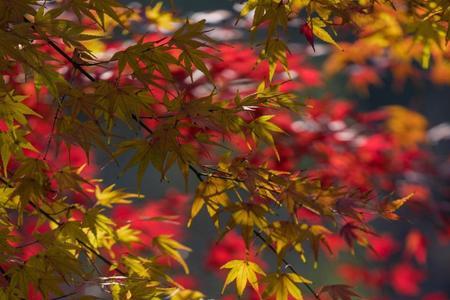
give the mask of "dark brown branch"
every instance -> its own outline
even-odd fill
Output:
[[[254,234],[277,256],[277,252],[273,245],[268,242],[265,238],[259,231],[255,230],[253,230]],[[285,268],[289,269],[290,271],[298,275],[300,275],[299,274],[291,264],[284,258],[283,257],[282,261],[285,266]],[[301,282],[308,290],[308,291],[312,293],[316,299],[321,300],[319,296],[314,290],[311,286],[311,285],[305,282]]]
[[[90,81],[95,82],[96,80],[94,76],[93,76],[88,72],[78,63],[74,60],[64,51],[57,45],[51,40],[47,38],[45,38],[46,42],[55,50],[73,65],[74,69],[75,68],[81,73],[89,79]]]
[[[76,62],[51,40],[47,39],[48,44],[64,57],[67,60],[82,74],[87,77],[90,81],[95,82],[96,80],[93,76],[84,69],[81,65]],[[133,114],[132,117],[139,125],[149,133],[152,134],[153,132],[139,117]],[[203,177],[206,175],[199,171],[193,166],[189,164],[189,169],[195,174],[199,181],[204,182]],[[84,246],[97,256],[100,259],[110,266],[112,263],[92,249],[87,245],[81,242],[80,244]],[[276,252],[272,245],[265,240],[265,239],[259,232],[255,231],[255,233],[276,255]],[[314,295],[316,299],[320,300],[320,298],[315,292],[313,288],[307,283],[303,282],[303,283],[312,294]],[[293,272],[298,275],[299,275],[293,267],[283,258],[283,263]],[[119,270],[117,270],[120,274],[125,276],[126,274]]]
[[[74,60],[57,45],[51,40],[49,39],[45,39],[47,43],[67,60],[72,64],[72,66],[92,82],[97,82],[96,78],[83,68],[83,66]],[[143,128],[149,133],[152,134],[153,132],[139,117],[134,114],[132,114],[132,118]]]
[[[79,293],[77,292],[72,292],[67,294],[54,298],[50,299],[53,300],[57,300],[64,299],[68,297],[73,296]]]
[[[200,182],[203,182],[204,181],[203,177],[206,176],[205,174],[197,170],[194,166],[190,165],[189,164],[189,169],[193,172]]]
[[[11,279],[10,277],[3,268],[3,267],[0,266],[0,272],[5,279],[6,279],[9,283]]]
[[[99,253],[94,249],[90,246],[88,245],[84,242],[78,239],[75,240],[86,249],[93,254],[99,259],[109,266],[113,266],[115,264],[114,263]],[[30,201],[30,205],[49,220],[55,224],[59,227],[65,226],[64,225],[64,223],[62,223],[57,220],[50,214],[45,211],[36,205],[34,202]],[[126,272],[123,271],[119,269],[116,269],[117,273],[118,273],[123,276],[127,276]]]
[[[51,145],[56,127],[57,122],[59,117],[59,115],[62,109],[62,104],[66,98],[67,96],[68,95],[64,95],[60,97],[60,101],[59,102],[52,121],[51,129],[51,133],[48,139],[44,154],[43,159],[45,161],[50,150]],[[73,74],[70,76],[73,77]]]
[[[269,243],[266,239],[259,231],[255,230],[253,230],[254,234],[277,256],[277,252],[273,245]],[[190,170],[194,173],[201,183],[202,182],[204,181],[203,177],[209,175],[204,173],[203,173],[198,170],[193,166],[189,165]],[[319,296],[314,290],[311,285],[305,282],[302,282],[304,286],[308,289],[308,291],[312,293],[317,300],[321,300]],[[286,268],[287,268],[292,272],[298,275],[300,275],[299,274],[291,264],[284,258],[283,257],[282,261]],[[233,180],[233,178],[224,178],[227,180]]]
[[[49,213],[44,210],[35,203],[33,201],[29,201],[30,206],[32,207],[50,221],[59,227],[65,226],[63,225],[65,224],[59,221]],[[114,266],[114,263],[99,253],[94,249],[90,246],[88,245],[84,242],[78,239],[76,239],[76,241],[91,253],[106,264],[110,266]],[[0,176],[0,181],[4,183],[8,187],[12,188],[15,186],[12,184],[6,179],[2,176]],[[116,269],[117,273],[118,273],[123,276],[127,276],[127,273],[119,269]]]
[[[3,267],[0,266],[0,272],[1,274],[5,279],[9,284],[11,282],[11,278],[3,268]],[[18,296],[19,299],[25,300],[25,298]]]

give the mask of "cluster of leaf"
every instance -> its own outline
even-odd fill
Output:
[[[334,26],[339,25],[358,25],[356,21],[359,16],[371,15],[373,12],[373,7],[379,2],[390,3],[390,1],[378,1],[374,0],[366,1],[342,1],[326,0],[322,1],[308,0],[250,0],[245,3],[241,11],[241,16],[244,17],[252,13],[251,27],[250,30],[254,33],[261,29],[266,30],[265,35],[264,46],[261,52],[261,59],[267,60],[270,66],[269,79],[273,77],[277,64],[281,64],[286,71],[288,70],[286,58],[289,51],[287,45],[282,36],[287,29],[290,20],[299,17],[304,18],[304,22],[299,31],[304,34],[310,44],[314,49],[314,36],[326,42],[334,45],[340,48],[328,31],[331,30],[335,33]],[[336,24],[337,19],[340,23]]]
[[[371,14],[362,16],[358,14],[353,15],[353,19],[357,26],[357,40],[340,43],[340,46],[346,51],[336,51],[330,57],[325,65],[325,69],[330,75],[339,72],[348,65],[357,65],[359,71],[370,70],[379,70],[388,67],[399,84],[411,77],[417,77],[419,72],[415,66],[417,61],[424,68],[431,70],[431,80],[440,84],[449,84],[448,77],[450,64],[448,58],[448,44],[450,29],[449,25],[450,15],[450,7],[448,1],[390,1],[386,3],[381,2],[373,5]],[[374,61],[372,57],[383,57],[384,65],[378,64],[382,61]]]
[[[254,115],[247,112],[255,108],[274,111],[287,110],[296,112],[301,108],[294,96],[282,92],[272,81],[279,63],[287,70],[287,47],[279,34],[292,15],[306,13],[313,34],[326,41],[333,41],[324,28],[332,18],[338,17],[349,23],[354,11],[371,15],[370,5],[352,1],[247,1],[242,11],[242,17],[254,10],[252,31],[267,25],[267,36],[261,58],[270,65],[267,76],[254,93],[222,99],[214,90],[201,98],[187,92],[187,83],[202,75],[212,81],[207,61],[221,56],[212,50],[216,43],[206,34],[204,21],[182,23],[178,29],[161,39],[132,35],[133,44],[116,52],[105,61],[97,61],[87,45],[99,37],[88,32],[112,32],[108,24],[115,23],[131,32],[129,21],[135,13],[113,0],[79,0],[51,2],[28,0],[0,1],[0,72],[4,75],[0,80],[0,118],[1,122],[0,149],[2,162],[0,232],[1,245],[0,268],[4,282],[0,295],[9,299],[27,299],[32,292],[47,298],[81,293],[80,287],[93,283],[110,292],[115,299],[192,299],[204,297],[200,292],[185,290],[170,277],[171,269],[159,259],[167,256],[189,271],[181,253],[191,250],[165,234],[152,239],[152,255],[116,254],[114,247],[138,242],[138,232],[129,225],[119,226],[108,216],[107,209],[137,196],[109,187],[101,189],[98,180],[83,177],[82,170],[69,166],[55,167],[56,156],[49,159],[49,148],[78,147],[90,157],[94,149],[101,149],[115,160],[127,152],[133,155],[123,169],[136,167],[139,186],[148,168],[158,171],[164,180],[169,169],[176,164],[187,180],[191,171],[200,181],[192,208],[192,219],[205,206],[221,237],[237,227],[249,248],[255,238],[260,239],[264,250],[276,255],[279,264],[268,276],[256,263],[248,260],[229,262],[222,267],[230,270],[225,286],[236,280],[237,293],[240,297],[248,284],[258,291],[258,282],[268,282],[261,296],[287,300],[288,294],[299,300],[303,297],[298,284],[302,283],[318,298],[309,281],[291,269],[283,268],[287,251],[294,251],[304,260],[304,244],[310,244],[316,260],[321,242],[330,229],[300,222],[296,214],[298,208],[305,208],[329,220],[331,227],[338,231],[336,218],[352,219],[364,230],[363,212],[378,215],[392,214],[407,200],[403,199],[382,205],[348,189],[324,185],[293,172],[282,172],[270,169],[266,164],[253,164],[244,157],[229,153],[220,160],[207,158],[209,153],[226,148],[226,140],[238,136],[246,140],[249,149],[258,149],[263,143],[276,150],[275,136],[283,131],[272,122],[273,114]],[[23,102],[28,96],[15,93],[16,87],[32,81],[38,90],[49,91],[41,104],[53,107],[54,114],[47,147],[37,148],[26,139],[35,129],[29,120],[40,115]],[[20,245],[16,236],[27,222],[35,222],[37,228],[44,226],[45,230],[33,230],[33,243],[41,245],[39,253],[23,259],[20,252],[28,245]],[[324,287],[321,292],[339,298],[355,296],[346,286]],[[114,74],[110,79],[94,75],[90,70],[100,65]],[[77,194],[91,200],[84,204],[74,200]],[[352,199],[343,206],[342,199]]]
[[[413,62],[419,62],[423,68],[428,68],[432,59],[436,62],[432,69],[432,79],[439,83],[448,83],[449,65],[447,47],[450,29],[449,24],[450,8],[447,1],[393,1],[389,0],[349,1],[322,1],[308,0],[272,1],[256,0],[246,2],[241,12],[242,17],[248,16],[250,12],[254,13],[251,23],[251,32],[257,32],[259,28],[266,30],[266,36],[261,53],[261,57],[268,60],[271,66],[270,79],[278,62],[287,70],[286,57],[288,50],[287,44],[280,38],[287,28],[290,20],[300,17],[304,20],[299,29],[313,49],[316,38],[336,46],[334,53],[328,60],[325,67],[329,74],[334,74],[340,71],[349,64],[361,65],[368,68],[382,68],[387,66],[377,66],[377,62],[372,60],[374,56],[385,57],[396,79],[401,82],[417,72]],[[339,28],[352,29],[352,36],[358,36],[354,41],[348,42],[341,38],[336,42],[334,36]],[[371,84],[379,82],[375,79],[367,79]],[[376,72],[371,72],[371,77],[376,77]]]
[[[110,153],[109,145],[113,124],[120,120],[136,129],[136,118],[148,111],[152,98],[146,87],[98,81],[80,66],[85,64],[84,58],[94,58],[82,43],[98,37],[83,33],[91,27],[105,28],[105,16],[122,24],[120,12],[127,10],[115,1],[75,1],[46,4],[35,1],[1,1],[1,71],[3,75],[0,83],[2,176],[1,181],[1,213],[2,243],[1,271],[4,283],[0,293],[2,298],[13,299],[45,298],[76,294],[87,284],[98,285],[111,293],[114,298],[154,299],[168,297],[181,287],[169,277],[169,269],[157,259],[162,256],[170,257],[186,266],[179,251],[189,251],[187,247],[166,236],[155,237],[152,244],[155,254],[150,257],[140,257],[132,254],[116,256],[114,248],[118,245],[126,246],[138,241],[138,232],[128,225],[118,226],[107,215],[106,209],[116,204],[128,203],[139,195],[126,193],[111,186],[102,190],[97,180],[84,178],[82,170],[71,167],[70,158],[62,168],[54,167],[59,155],[50,156],[48,151],[55,150],[63,140],[67,149],[81,147],[89,158],[94,145]],[[13,89],[25,82],[33,82],[38,90],[43,89],[49,92],[37,108],[42,109],[50,100],[55,109],[55,116],[49,135],[48,148],[36,147],[26,139],[36,129],[29,121],[30,117],[43,118],[25,101],[30,95],[20,95]],[[159,60],[161,69],[152,61],[146,61],[151,70],[143,71],[149,75],[148,81],[138,66],[133,75],[143,84],[152,83],[152,73],[156,70],[166,75],[169,64],[183,65],[178,59],[164,52],[170,46],[162,46],[157,49],[169,61]],[[187,24],[172,41],[173,45],[191,41],[193,57],[199,54],[196,38],[201,37],[201,23],[193,25]],[[119,70],[124,63],[135,68],[140,53],[150,51],[151,45],[138,42],[111,60],[118,60]],[[31,257],[24,256],[24,249],[33,244],[39,244],[39,252]],[[31,223],[42,231],[33,230],[30,236],[22,236],[23,227]],[[75,76],[66,79],[59,69],[67,65]],[[85,205],[74,200],[77,194],[90,199],[89,205]],[[81,84],[77,72],[91,80],[92,84]],[[22,242],[32,237],[32,241],[26,245]],[[51,114],[45,114],[45,118],[51,118]],[[91,20],[94,24],[84,25]],[[71,14],[76,18],[67,18]]]

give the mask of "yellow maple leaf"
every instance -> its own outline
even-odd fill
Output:
[[[404,197],[394,200],[394,201],[383,204],[381,208],[381,213],[384,217],[388,219],[395,220],[399,219],[399,217],[395,212],[409,200],[413,195],[413,193],[410,194]]]
[[[172,239],[170,235],[162,235],[155,237],[152,241],[153,246],[157,247],[162,253],[169,256],[179,263],[183,268],[186,274],[188,274],[189,270],[187,265],[180,252],[181,251],[190,252],[191,250],[190,248]]]
[[[303,299],[302,293],[297,284],[300,283],[313,283],[305,278],[297,274],[293,273],[274,273],[268,275],[265,281],[267,281],[268,285],[263,295],[264,298],[269,297],[274,295],[276,300],[287,300],[290,294],[293,299],[299,300]]]
[[[197,291],[186,289],[182,290],[177,290],[177,292],[169,299],[174,300],[200,300],[205,299],[205,295],[198,291]]]
[[[169,31],[175,29],[175,24],[177,23],[177,19],[175,18],[174,17],[172,13],[162,11],[163,2],[159,2],[153,7],[147,7],[145,11],[146,17],[157,26],[157,28],[161,30],[165,30]]]
[[[248,282],[256,292],[258,289],[258,283],[257,274],[265,275],[265,273],[256,263],[245,260],[232,260],[225,264],[219,269],[230,269],[225,282],[222,291],[222,295],[226,288],[231,282],[236,281],[236,287],[238,295],[242,296],[244,290]]]
[[[389,115],[386,125],[387,129],[391,132],[398,143],[402,146],[407,147],[411,147],[415,146],[419,143],[425,141],[426,137],[427,122],[424,116],[419,113],[397,105],[393,105],[385,108]]]
[[[130,198],[142,198],[142,196],[137,194],[129,193],[124,192],[123,189],[114,189],[115,185],[116,184],[112,184],[104,189],[102,191],[99,186],[96,186],[95,191],[95,195],[97,199],[97,205],[101,205],[107,207],[112,207],[113,204],[126,204],[131,203]]]

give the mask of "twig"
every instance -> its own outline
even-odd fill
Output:
[[[76,62],[51,40],[47,39],[47,41],[51,47],[55,49],[59,53],[66,59],[78,70],[92,82],[96,82],[96,79],[89,73],[79,64]],[[88,249],[95,255],[107,264],[112,266],[112,262],[107,259],[99,254],[94,250],[84,243],[79,241],[81,245],[85,246]],[[139,117],[133,114],[132,117],[139,125],[149,133],[152,134],[153,132]],[[206,175],[199,171],[193,166],[189,163],[189,168],[196,176],[200,182],[204,181],[203,177]],[[271,244],[267,242],[263,236],[258,232],[255,231],[256,236],[258,236],[276,255],[276,251]],[[307,283],[303,282],[303,283],[307,288],[315,297],[316,299],[320,300],[320,298],[315,292],[313,288]],[[283,262],[290,270],[298,275],[295,269],[283,258]],[[117,272],[125,276],[127,274],[117,269]],[[48,215],[48,217],[53,218],[52,216]],[[56,224],[59,223],[55,220]]]
[[[94,82],[96,81],[95,77],[85,70],[79,63],[74,60],[63,50],[51,40],[47,38],[44,38],[47,43],[55,50],[73,65],[73,67],[77,69],[79,71],[91,81]]]
[[[10,277],[3,268],[3,267],[0,266],[0,272],[7,281],[9,282],[11,279]]]
[[[254,234],[272,251],[275,255],[277,255],[277,251],[276,250],[264,237],[261,233],[256,230],[253,230]],[[302,283],[308,290],[308,291],[312,293],[317,300],[321,300],[319,296],[314,290],[311,285],[306,282],[302,282]],[[292,272],[298,275],[300,275],[299,274],[291,264],[284,258],[282,260],[283,264],[284,262],[285,267],[289,269]]]
[[[58,118],[62,108],[62,105],[67,96],[65,93],[64,95],[60,97],[60,102],[59,100],[58,105],[54,115],[52,123],[50,136],[49,136],[45,150],[43,158],[43,160],[46,160],[48,153],[50,149],[54,134],[56,128],[56,124],[58,120]],[[73,76],[74,75],[72,71],[70,76],[73,77]]]
[[[65,226],[63,225],[65,224],[59,221],[49,213],[44,210],[35,203],[34,202],[30,200],[29,203],[34,209],[44,216],[50,221],[59,227]],[[106,264],[110,266],[111,266],[115,265],[110,260],[99,253],[94,249],[90,246],[88,245],[84,242],[78,239],[76,239],[77,242],[90,252],[95,255],[95,256]],[[9,187],[12,188],[15,186],[12,184],[6,179],[2,176],[0,176],[0,181],[2,182]],[[119,274],[123,276],[127,276],[126,272],[123,271],[117,268],[116,270]]]
[[[93,254],[99,259],[109,266],[113,266],[115,264],[108,259],[99,253],[94,249],[90,246],[88,245],[84,242],[78,239],[75,240],[86,249]],[[65,226],[64,225],[64,223],[62,223],[57,220],[51,215],[39,207],[33,202],[29,201],[30,205],[49,220],[55,224],[59,227]],[[127,274],[123,271],[119,269],[116,269],[117,273],[121,274],[122,276],[126,276]]]
[[[32,245],[36,244],[40,242],[39,240],[33,240],[33,241],[17,246],[15,246],[16,249],[20,249],[25,248]]]
[[[46,42],[55,50],[60,54],[73,65],[74,68],[76,69],[87,78],[92,82],[97,82],[96,78],[83,68],[83,66],[79,63],[74,60],[64,51],[50,39],[46,38]],[[153,132],[139,117],[134,114],[131,114],[132,118],[143,128],[149,133],[152,134]]]
[[[203,176],[204,176],[206,175],[196,169],[195,167],[189,164],[189,169],[193,172],[200,182],[203,182],[204,181]]]
[[[5,279],[9,284],[11,282],[11,278],[6,272],[3,268],[3,267],[0,266],[0,272],[1,274]],[[26,299],[22,297],[18,297],[19,299],[24,300]]]
[[[276,250],[264,237],[261,233],[256,230],[253,230],[254,234],[276,255],[277,255],[277,251]],[[201,172],[191,165],[189,165],[190,170],[194,173],[201,183],[202,182],[204,181],[203,176],[208,176],[208,175]],[[321,300],[319,296],[314,290],[311,286],[311,285],[305,282],[301,282],[305,285],[309,292],[311,292],[317,300]],[[299,274],[289,262],[284,258],[283,257],[282,261],[289,270],[298,275],[300,275]],[[233,180],[233,178],[226,178],[229,180]]]
[[[70,293],[54,298],[50,299],[52,300],[58,300],[62,299],[78,294],[78,293],[79,292],[75,291]]]

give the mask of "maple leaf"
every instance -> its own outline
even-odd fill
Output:
[[[338,284],[334,285],[330,285],[322,287],[319,292],[319,296],[322,296],[322,294],[328,295],[331,299],[336,300],[352,300],[352,297],[361,298],[356,292],[354,292],[352,287],[347,285],[341,284]]]
[[[395,212],[407,202],[413,195],[413,193],[410,194],[406,196],[390,202],[384,201],[386,202],[382,203],[379,209],[380,214],[386,218],[392,220],[397,220],[400,218],[399,217]]]
[[[213,220],[216,227],[220,226],[219,225],[218,214],[219,209],[223,206],[228,206],[230,201],[226,192],[234,186],[228,181],[223,180],[218,178],[208,178],[208,180],[202,182],[198,185],[196,193],[191,209],[191,215],[188,221],[188,226],[191,226],[193,220],[198,214],[205,205],[206,205],[208,213]]]
[[[205,295],[204,295],[200,292],[187,289],[183,290],[177,290],[177,292],[169,299],[174,300],[200,300],[205,299]]]
[[[148,19],[155,24],[160,29],[165,31],[169,31],[174,29],[175,28],[175,24],[177,21],[171,12],[168,12],[162,11],[163,1],[159,1],[154,7],[147,7],[145,11],[145,14]]]
[[[169,256],[179,263],[183,268],[186,274],[188,274],[189,270],[187,265],[179,251],[186,251],[190,253],[191,249],[172,239],[170,235],[161,235],[156,237],[152,239],[152,244],[160,250],[164,254]]]
[[[415,267],[411,264],[406,262],[401,262],[391,268],[390,274],[390,283],[394,290],[399,294],[412,297],[413,296],[417,296],[420,292],[420,284],[425,280],[425,275],[423,271]]]
[[[249,125],[252,131],[253,140],[258,141],[258,137],[260,139],[273,148],[278,160],[280,159],[278,152],[275,146],[275,142],[272,133],[283,133],[284,131],[276,125],[270,121],[275,115],[263,115],[252,121]]]
[[[355,239],[357,241],[359,245],[366,247],[371,247],[367,239],[364,235],[367,234],[376,234],[368,228],[364,227],[353,222],[348,222],[340,229],[340,234],[344,239],[349,247],[354,251],[354,243]]]
[[[247,285],[247,281],[255,291],[258,291],[258,286],[257,273],[264,276],[265,272],[261,269],[259,265],[253,262],[246,260],[232,260],[225,264],[219,269],[230,269],[226,279],[222,291],[222,295],[226,288],[232,281],[236,281],[236,287],[238,295],[242,296],[244,290]]]
[[[427,259],[427,240],[423,234],[419,231],[415,229],[410,231],[407,236],[406,239],[405,254],[410,257],[414,257],[417,261],[417,262],[421,264],[425,264]]]
[[[308,23],[304,23],[299,29],[300,33],[302,33],[305,37],[307,41],[311,46],[313,49],[313,51],[315,51],[314,40],[314,36],[313,31],[309,25]]]
[[[325,27],[325,23],[321,20],[319,18],[315,18],[309,23],[305,23],[301,25],[299,29],[300,33],[304,35],[307,41],[311,46],[315,53],[315,49],[314,38],[317,37],[323,41],[325,42],[333,45],[340,49],[342,49],[341,48],[331,36],[324,28]]]
[[[290,294],[294,299],[300,300],[304,299],[301,292],[296,283],[313,283],[302,276],[294,273],[274,273],[268,275],[265,280],[268,284],[267,288],[264,293],[264,298],[269,297],[275,295],[275,300],[287,300]]]
[[[142,196],[137,194],[129,193],[124,192],[123,189],[114,189],[115,185],[116,184],[112,184],[104,189],[102,191],[99,186],[95,186],[95,195],[97,199],[97,205],[100,205],[111,208],[113,204],[127,204],[132,202],[129,198],[142,198]]]
[[[31,116],[42,117],[25,104],[21,103],[27,98],[27,96],[17,95],[14,94],[14,90],[9,92],[0,92],[0,116],[1,120],[5,120],[7,124],[11,125],[12,128],[13,121],[17,121],[19,123],[24,125],[28,123],[27,116]]]
[[[313,18],[311,28],[313,35],[325,42],[331,44],[335,46],[339,49],[341,49],[341,48],[326,30],[324,29],[326,25],[320,18]]]
[[[237,225],[241,227],[242,235],[248,247],[249,247],[251,240],[253,236],[253,230],[255,227],[261,229],[265,228],[268,223],[265,216],[269,211],[268,207],[262,204],[244,203],[234,204],[227,208],[232,213],[232,217],[228,223],[226,228],[233,228]]]

